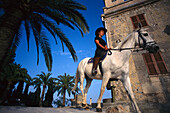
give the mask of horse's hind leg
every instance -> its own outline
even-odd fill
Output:
[[[86,77],[86,85],[84,91],[84,96],[83,100],[82,105],[84,108],[86,106],[86,102],[87,94],[89,88],[93,79],[90,79],[87,75]]]
[[[141,113],[136,102],[133,91],[132,90],[129,76],[123,80],[121,80],[124,86],[129,98],[132,103],[132,105],[136,113]]]
[[[84,98],[84,91],[83,91],[83,82],[84,82],[85,74],[83,72],[78,73],[80,74],[80,90],[81,90],[82,96]],[[83,100],[84,100],[84,99]]]

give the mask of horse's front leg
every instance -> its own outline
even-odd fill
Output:
[[[103,94],[105,91],[106,86],[110,78],[110,77],[105,74],[103,76],[102,84],[99,97],[97,102],[97,106],[96,111],[98,112],[102,112],[101,105],[101,101]]]

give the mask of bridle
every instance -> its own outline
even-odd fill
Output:
[[[138,38],[139,48],[134,47],[136,48],[124,48],[114,49],[109,49],[108,52],[109,50],[108,55],[112,55],[112,54],[111,50],[117,51],[121,51],[120,52],[124,50],[133,50],[133,52],[136,52],[146,50],[147,45],[149,44],[150,46],[151,42],[153,44],[158,44],[154,41],[146,42],[146,40],[142,35],[140,31],[140,29],[135,32],[138,32]],[[140,40],[143,40],[143,45],[141,45]]]

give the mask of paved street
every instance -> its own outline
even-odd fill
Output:
[[[95,109],[85,110],[84,109],[72,108],[67,107],[63,108],[58,108],[42,107],[29,107],[13,106],[0,106],[0,113],[98,113],[94,111],[96,110]]]

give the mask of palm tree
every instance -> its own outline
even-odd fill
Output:
[[[32,85],[32,78],[30,77],[29,76],[26,80],[26,85],[24,91],[23,96],[25,103],[27,100],[28,94],[29,86]]]
[[[11,49],[7,57],[6,58],[5,60],[4,58],[3,68],[1,68],[0,73],[0,87],[1,85],[0,89],[1,93],[0,92],[0,97],[2,97],[3,93],[6,89],[7,84],[8,86],[8,81],[5,79],[8,78],[7,76],[8,74],[6,76],[5,72],[6,74],[9,70],[10,72],[13,70],[8,69],[12,66],[10,65],[13,64],[15,56],[15,52],[14,51],[16,50],[12,49]]]
[[[28,74],[28,73],[27,69],[23,68],[22,69],[20,64],[18,68],[19,68],[19,70],[18,77],[22,79],[18,81],[19,83],[16,90],[13,91],[13,97],[17,99],[18,98],[20,98],[22,101],[23,97],[23,95],[22,91],[23,93],[24,82],[27,82],[27,79],[31,78],[30,77]]]
[[[64,52],[64,43],[68,49],[73,57],[74,61],[78,60],[77,59],[76,53],[72,45],[61,30],[58,25],[61,23],[62,24],[72,29],[78,28],[82,35],[83,37],[83,32],[85,33],[89,31],[89,28],[86,22],[86,21],[82,15],[78,10],[86,10],[85,6],[73,0],[0,0],[0,9],[4,10],[2,15],[1,13],[0,20],[0,54],[0,64],[2,64],[3,60],[6,56],[10,48],[14,46],[18,46],[20,40],[22,36],[22,30],[25,28],[26,31],[28,47],[28,52],[29,50],[29,43],[31,31],[32,31],[35,39],[37,50],[37,65],[39,62],[39,46],[41,47],[43,55],[44,55],[45,59],[46,65],[49,71],[51,71],[52,67],[52,58],[50,45],[48,41],[48,40],[47,36],[46,38],[43,32],[43,28],[47,29],[52,35],[54,38],[57,45],[56,35],[57,35],[62,44],[63,50]]]
[[[29,99],[28,97],[29,100],[27,100],[26,105],[31,106],[38,107],[39,106],[40,98],[41,89],[40,86],[42,86],[38,83],[36,84],[35,85],[34,90],[36,87],[36,91],[34,93],[30,92],[29,93],[29,97],[28,95]]]
[[[48,86],[51,80],[55,80],[57,78],[54,78],[50,77],[51,73],[44,74],[46,73],[42,72],[41,73],[41,74],[36,75],[39,76],[34,78],[35,81],[32,83],[36,84],[44,86],[43,87],[42,93],[40,99],[39,106],[42,107],[43,105],[43,100],[45,91],[47,84]]]
[[[34,101],[36,102],[33,103],[38,103],[35,105],[39,106],[40,101],[40,97],[41,89],[40,87],[42,84],[43,83],[39,77],[34,77],[33,80],[32,84],[35,85],[34,88],[35,89],[36,87],[36,90],[34,94],[35,94],[35,95]],[[39,100],[37,101],[35,101],[35,100]],[[37,74],[37,76],[38,76],[38,75]]]
[[[44,102],[43,106],[50,107],[52,107],[53,95],[57,90],[57,88],[56,84],[57,86],[56,79],[52,79],[50,80],[49,81],[48,88],[47,93],[46,93]]]
[[[70,97],[71,94],[71,91],[74,86],[74,80],[75,80],[74,76],[66,75],[66,73],[63,75],[59,75],[57,79],[57,82],[58,92],[57,96],[61,95],[59,94],[63,95],[63,108],[65,105],[65,101],[66,91]]]
[[[3,93],[2,97],[0,98],[3,100],[0,100],[0,104],[3,103],[4,103],[4,101],[10,98],[13,87],[12,89],[11,86],[15,85],[18,81],[23,80],[24,80],[22,77],[18,76],[20,72],[19,73],[20,65],[18,64],[19,65],[15,64],[9,64],[9,66],[5,68],[4,67],[4,71],[0,73],[1,76],[0,77],[1,81],[7,81],[7,83],[8,83],[6,88],[4,92]]]

